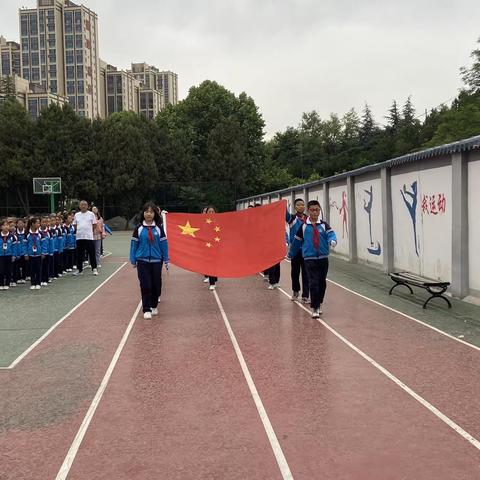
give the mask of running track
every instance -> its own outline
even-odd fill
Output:
[[[480,478],[480,383],[479,374],[480,352],[338,287],[329,284],[323,323],[311,319],[308,313],[280,291],[267,291],[261,277],[220,281],[216,296],[206,289],[201,276],[176,269],[165,280],[165,291],[158,318],[150,322],[136,315],[138,290],[135,273],[127,266],[70,316],[14,369],[0,373],[0,479],[82,480],[205,479],[317,479],[394,480],[407,479],[470,480]],[[288,266],[283,267],[283,289],[288,292]],[[95,396],[99,403],[94,413],[91,407]],[[112,376],[104,378],[110,364]],[[111,363],[116,351],[119,361]],[[84,436],[77,436],[82,424]],[[235,337],[240,350],[234,350]]]

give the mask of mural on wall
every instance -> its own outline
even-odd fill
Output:
[[[367,198],[364,198],[364,210],[368,213],[369,229],[370,243],[370,247],[367,247],[367,250],[370,254],[378,256],[381,255],[381,247],[380,242],[376,241],[375,244],[372,237],[372,220],[371,215],[373,204],[373,185],[371,184],[369,189],[363,191],[367,194]]]
[[[345,238],[345,234],[348,239],[348,212],[347,199],[346,192],[342,190],[342,200],[340,208],[335,201],[330,200],[330,207],[334,207],[338,212],[342,219],[342,238]]]
[[[411,191],[408,191],[405,184],[403,185],[403,189],[400,190],[401,195],[410,215],[413,227],[413,231],[415,248],[416,255],[419,256],[418,244],[417,233],[417,220],[416,216],[417,202],[417,198],[418,194],[417,189],[417,181],[414,181],[411,185]]]

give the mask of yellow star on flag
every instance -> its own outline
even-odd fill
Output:
[[[211,248],[212,246],[212,244],[208,242],[207,244],[206,242],[206,247]]]
[[[221,230],[221,228],[217,226],[217,228],[216,226],[214,230],[217,232],[220,232]]]
[[[220,238],[219,237],[215,237],[215,239],[214,239],[216,242],[220,242]]]
[[[206,218],[206,223],[209,224],[213,223],[212,222],[212,219],[208,218],[207,220]]]
[[[201,229],[197,228],[195,228],[191,226],[189,221],[187,221],[185,226],[178,225],[179,227],[182,231],[182,235],[189,235],[193,237],[195,237],[195,232],[196,232]]]

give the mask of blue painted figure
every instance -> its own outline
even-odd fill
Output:
[[[402,190],[401,188],[400,192],[407,208],[411,217],[413,228],[414,237],[415,249],[417,256],[419,256],[417,239],[416,224],[416,219],[417,197],[417,181],[414,181],[411,185],[412,191],[407,191],[405,183]],[[406,196],[407,194],[411,199],[411,204]]]

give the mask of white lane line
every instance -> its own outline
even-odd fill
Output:
[[[219,297],[216,291],[213,292],[235,351],[252,396],[259,415],[265,430],[278,465],[284,480],[293,480],[293,476],[277,438],[252,378],[236,338]]]
[[[479,450],[480,450],[480,441],[474,437],[435,407],[422,397],[401,381],[385,368],[353,344],[325,322],[321,319],[315,319],[337,337],[339,339],[387,377],[436,416],[457,433]],[[292,302],[310,314],[311,310],[297,302]],[[282,289],[277,289],[290,299],[290,295]]]
[[[16,366],[33,350],[55,330],[60,324],[74,312],[97,292],[101,288],[129,262],[124,262],[121,266],[114,271],[111,275],[96,288],[86,297],[81,301],[65,315],[56,323],[51,327],[38,339],[31,345],[21,354],[7,367],[0,367],[0,370],[5,370],[12,369]]]
[[[55,479],[56,480],[65,480],[67,477],[72,466],[81,444],[86,433],[97,408],[107,387],[109,381],[135,322],[142,305],[141,301],[136,308],[134,313],[124,334],[114,354],[109,366],[84,418],[59,471]]]
[[[340,284],[329,279],[327,279],[327,282],[337,286],[359,297],[389,310],[426,327],[451,339],[475,350],[480,351],[480,347],[458,338],[427,323],[406,314],[400,311],[386,305],[380,302],[363,295]],[[285,260],[289,263],[292,263],[288,260]]]

